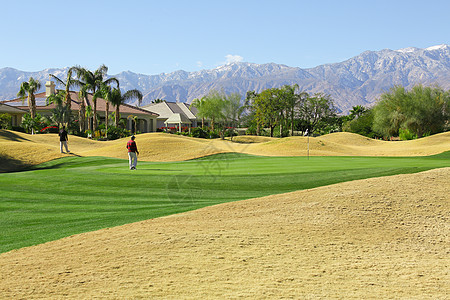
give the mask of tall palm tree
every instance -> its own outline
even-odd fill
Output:
[[[100,90],[103,98],[105,101],[105,123],[106,137],[107,139],[108,130],[108,126],[109,120],[108,116],[109,112],[109,105],[111,101],[112,89],[111,87],[107,85],[103,85]]]
[[[124,104],[127,101],[133,99],[138,99],[138,103],[141,104],[143,98],[142,93],[138,90],[136,89],[130,90],[122,94],[119,88],[113,88],[110,93],[110,102],[114,105],[116,110],[115,115],[115,124],[116,128],[119,124],[120,116],[120,105]]]
[[[85,115],[88,121],[88,129],[91,133],[90,134],[92,135],[92,130],[91,126],[92,127],[91,119],[93,112],[92,113],[92,108],[89,104],[86,108],[85,113]]]
[[[66,106],[69,110],[71,109],[71,105],[70,88],[73,87],[79,87],[80,85],[80,81],[72,77],[74,70],[75,72],[75,67],[72,67],[68,70],[65,81],[52,74],[49,74],[49,78],[50,77],[56,80],[56,82],[64,86],[65,96],[65,97],[64,101]]]
[[[85,87],[86,91],[90,91],[94,95],[99,92],[103,85],[110,85],[111,83],[115,83],[119,89],[119,82],[116,78],[112,77],[107,79],[105,79],[108,69],[105,65],[101,65],[98,69],[93,72],[85,68],[77,66],[72,68],[76,72],[81,84]],[[96,95],[98,96],[93,98],[93,131],[96,131],[98,122],[97,119],[97,105],[96,100],[99,96],[99,94]]]
[[[28,106],[30,111],[30,115],[32,119],[36,117],[36,108],[35,95],[34,95],[41,87],[41,83],[37,80],[36,80],[32,77],[30,77],[28,82],[26,81],[22,82],[18,93],[17,96],[24,100],[27,95]]]
[[[137,123],[138,117],[134,115],[129,115],[127,118],[132,120],[134,125],[134,131],[132,127],[132,132],[134,135],[137,131]]]
[[[87,93],[85,87],[83,86],[78,93],[79,105],[79,124],[80,132],[83,133],[84,133],[85,129],[85,117],[86,111],[85,100],[87,96]]]

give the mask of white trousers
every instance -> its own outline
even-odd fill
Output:
[[[61,153],[65,153],[63,151],[63,145],[65,148],[67,153],[68,152],[69,152],[67,141],[60,141],[60,149]]]
[[[136,168],[137,164],[137,154],[134,152],[128,152],[129,160],[129,165],[130,169],[135,168]]]

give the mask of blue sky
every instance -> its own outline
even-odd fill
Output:
[[[412,0],[332,1],[318,0],[300,1],[278,0],[269,1],[238,0],[218,1],[182,0],[136,1],[95,0],[61,1],[0,0],[0,68],[10,67],[25,71],[38,71],[48,68],[59,68],[78,65],[94,70],[102,64],[108,65],[111,76],[125,70],[150,75],[179,70],[192,71],[214,68],[231,61],[242,61],[261,64],[271,62],[304,68],[343,61],[368,50],[395,49],[410,47],[425,48],[441,44],[450,44],[450,0],[436,0],[420,1]]]

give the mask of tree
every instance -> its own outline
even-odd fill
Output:
[[[421,138],[425,134],[433,134],[444,131],[448,125],[450,106],[450,95],[448,91],[446,92],[439,87],[424,87],[420,85],[414,87],[408,92],[404,87],[400,86],[393,87],[389,92],[382,94],[380,99],[373,109],[374,113],[373,130],[386,138],[399,135],[400,129],[407,130]]]
[[[61,124],[67,124],[69,120],[71,112],[71,110],[65,104],[61,103],[57,105],[51,111],[52,113],[51,120],[59,125],[58,126],[59,128]]]
[[[42,124],[43,124],[41,115],[40,114],[36,114],[36,115],[33,119],[30,114],[25,114],[23,117],[22,122],[22,126],[26,131],[28,133],[32,132],[32,133],[36,130],[38,130],[42,128],[43,127]]]
[[[260,125],[256,120],[256,108],[254,104],[255,100],[258,95],[259,94],[254,91],[249,91],[246,93],[246,97],[244,101],[244,105],[243,107],[244,111],[247,111],[246,118],[247,122],[247,128],[248,126],[247,132],[249,132],[252,134],[260,135]],[[255,128],[256,125],[256,130]]]
[[[241,95],[238,93],[233,93],[223,98],[223,108],[224,126],[224,130],[226,127],[230,127],[232,131],[234,131],[240,120],[241,116],[244,111],[244,107],[241,101]],[[233,136],[233,132],[231,134],[231,140]]]
[[[220,121],[224,119],[223,110],[225,94],[223,92],[219,92],[215,90],[211,90],[205,97],[205,101],[206,117],[211,120],[211,130],[214,131],[215,129],[215,123],[216,121]]]
[[[83,86],[82,87],[78,93],[79,105],[79,122],[80,132],[83,133],[84,133],[85,129],[85,123],[86,109],[85,102],[87,95],[86,88],[87,87]],[[89,122],[89,126],[90,128],[90,124]]]
[[[273,137],[273,133],[274,129],[280,121],[280,112],[282,109],[280,94],[280,90],[276,88],[272,88],[263,91],[254,98],[253,107],[255,114],[255,118],[258,126],[268,126],[270,130],[270,136]]]
[[[353,106],[349,113],[349,119],[352,120],[359,117],[364,114],[367,110],[368,109],[363,106],[359,105],[355,106]]]
[[[76,69],[76,67],[70,67],[68,71],[66,76],[66,80],[65,81],[52,74],[49,74],[50,77],[56,80],[56,82],[64,86],[64,99],[65,105],[70,111],[71,109],[71,105],[70,88],[73,87],[79,87],[80,85],[80,81],[75,79],[72,77],[73,73]],[[70,123],[70,118],[69,121]]]
[[[344,122],[342,130],[345,131],[355,133],[372,138],[378,137],[373,130],[373,109],[364,109],[364,112],[359,114],[359,116],[350,120]]]
[[[310,133],[314,133],[320,126],[320,124],[326,124],[326,120],[332,118],[336,115],[336,109],[332,100],[329,95],[326,95],[321,93],[317,93],[312,96],[308,95],[304,102],[300,108],[300,114],[299,118],[300,126],[301,131],[305,132],[307,128]]]
[[[28,106],[30,111],[30,115],[33,120],[36,116],[36,109],[35,94],[41,87],[41,83],[37,80],[36,80],[32,77],[30,77],[28,82],[26,81],[21,83],[19,92],[18,92],[17,96],[24,100],[27,95]]]
[[[198,111],[197,116],[201,118],[202,122],[202,129],[204,129],[204,123],[206,116],[207,118],[208,113],[207,109],[206,96],[205,96],[200,99],[194,99],[191,104],[190,107],[190,108],[194,107],[197,108]]]
[[[91,106],[89,105],[88,105],[85,110],[85,117],[87,118],[88,124],[88,130],[92,136],[93,133],[92,130],[92,126],[91,119],[93,115],[93,111]]]
[[[128,119],[131,119],[133,121],[134,127],[133,125],[134,129],[135,130],[131,130],[134,131],[131,133],[136,133],[137,131],[137,123],[138,117],[134,115],[130,115],[129,114]]]
[[[120,106],[125,103],[129,100],[133,99],[137,99],[139,104],[141,104],[143,96],[141,92],[140,91],[136,89],[130,90],[122,94],[119,88],[112,88],[110,92],[110,102],[114,105],[116,110],[115,113],[115,126],[117,127],[119,126],[120,114]]]
[[[109,105],[111,101],[111,87],[107,85],[103,85],[100,90],[102,96],[105,101],[105,134],[107,139],[108,125],[109,121],[108,119],[109,109]],[[97,94],[93,97],[97,97],[98,96]]]
[[[119,82],[116,78],[112,77],[105,80],[108,69],[105,65],[101,65],[98,69],[93,72],[87,69],[79,67],[73,67],[73,69],[77,74],[77,75],[80,80],[80,85],[84,86],[86,91],[91,91],[94,97],[93,100],[93,130],[96,131],[97,129],[97,106],[96,99],[101,96],[100,90],[104,85],[109,85],[114,82],[119,89]]]
[[[290,125],[291,137],[294,133],[295,121],[296,115],[298,115],[300,108],[304,103],[309,94],[305,92],[296,93],[299,87],[298,84],[295,84],[291,86],[285,84],[279,91],[281,99],[281,109],[285,112],[279,116],[283,117],[280,120],[280,124],[283,123],[287,126]],[[280,126],[280,136],[283,136],[283,128],[284,127]]]
[[[1,115],[0,113],[0,129],[9,129],[11,128],[11,124],[12,116],[6,113],[2,113]]]
[[[67,103],[63,103],[63,100],[66,94],[65,91],[59,91],[58,93],[50,95],[47,99],[47,105],[53,103],[55,104],[55,108],[51,109],[52,114],[51,118],[53,122],[57,123],[59,128],[61,124],[66,124],[70,122],[71,109],[68,107]]]

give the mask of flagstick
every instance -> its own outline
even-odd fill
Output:
[[[309,133],[308,135],[307,138],[308,136],[307,141],[307,158],[309,161]]]

